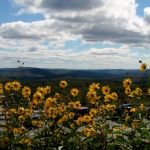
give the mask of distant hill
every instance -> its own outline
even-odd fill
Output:
[[[59,78],[63,79],[73,78],[97,78],[112,79],[118,77],[120,78],[123,77],[127,76],[127,72],[130,76],[138,77],[142,77],[146,75],[146,73],[139,70],[133,69],[126,70],[122,69],[108,69],[90,70],[92,69],[87,70],[83,70],[65,69],[48,69],[24,67],[22,68],[4,68],[0,69],[0,76],[4,77],[5,78],[16,79],[18,75],[18,77],[23,80],[27,79],[30,80],[49,79],[55,79]]]

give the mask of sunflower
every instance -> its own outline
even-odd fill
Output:
[[[12,89],[16,91],[20,90],[21,86],[21,84],[19,82],[15,81],[13,82],[12,83]]]
[[[111,105],[109,104],[106,105],[106,110],[110,111],[111,109]]]
[[[112,100],[116,101],[118,98],[118,96],[116,92],[112,92],[114,93],[111,93]]]
[[[67,106],[63,103],[59,105],[57,109],[58,109],[59,113],[63,113],[62,112],[66,111],[67,107]]]
[[[140,104],[139,109],[141,110],[145,110],[146,106],[145,108],[144,104]]]
[[[112,96],[108,94],[109,95],[105,95],[104,98],[105,103],[106,102],[109,102],[112,98]]]
[[[35,100],[39,103],[41,103],[44,97],[43,96],[40,92],[36,92],[35,94],[34,92],[33,99],[34,100]]]
[[[20,140],[19,143],[22,144],[26,143],[27,145],[31,145],[31,140],[29,139],[24,139],[24,138]]]
[[[35,120],[33,120],[32,123],[33,126],[36,126],[37,125],[37,121]]]
[[[60,96],[58,92],[56,92],[54,96],[55,98],[59,98]]]
[[[148,88],[148,95],[150,95],[150,88]]]
[[[87,94],[87,98],[89,99],[92,104],[97,104],[99,99],[100,99],[100,96],[97,96],[97,95],[96,91],[89,91]]]
[[[94,128],[89,128],[91,129],[88,129],[87,133],[85,133],[87,137],[93,136],[97,133],[96,132]]]
[[[75,109],[79,109],[81,105],[79,101],[76,101],[73,106]]]
[[[37,127],[39,128],[43,127],[44,123],[41,121],[37,121]]]
[[[69,112],[71,113],[68,113],[69,118],[72,119],[75,115],[75,113],[73,112]]]
[[[11,90],[12,86],[12,83],[11,82],[7,82],[5,85],[5,89],[7,90]]]
[[[125,88],[129,88],[131,84],[131,80],[132,79],[128,78],[123,81],[123,85]]]
[[[147,64],[146,63],[142,63],[141,67],[140,68],[140,69],[142,72],[146,70],[147,66]]]
[[[137,111],[137,109],[136,108],[132,108],[131,107],[130,112],[134,112],[133,113]]]
[[[3,87],[3,84],[1,82],[0,84],[0,89],[4,88]]]
[[[102,88],[102,92],[104,95],[108,95],[110,93],[110,89],[109,86],[103,86]]]
[[[27,86],[24,86],[22,89],[22,94],[25,98],[29,97],[31,93],[31,89]]]
[[[130,87],[126,88],[125,89],[125,94],[130,95],[132,91],[131,91]]]
[[[22,126],[18,129],[20,134],[23,134],[25,132],[25,128],[26,127]]]
[[[1,143],[2,147],[7,147],[10,143],[9,138],[7,137],[5,137],[2,141]]]
[[[68,119],[68,115],[65,115],[61,118],[63,122],[67,121]]]
[[[49,111],[50,107],[48,104],[45,104],[43,109],[46,111]]]
[[[135,93],[136,94],[140,96],[143,95],[142,92],[141,88],[136,88]]]
[[[87,98],[90,99],[97,99],[97,93],[94,91],[89,91],[87,94]]]
[[[31,102],[30,102],[29,106],[30,104],[30,109],[34,108],[40,103],[36,100],[34,100]]]
[[[18,128],[14,128],[13,131],[14,134],[18,134],[19,133],[19,129]]]
[[[116,109],[116,105],[112,104],[110,109],[113,111]]]
[[[70,92],[73,97],[77,96],[79,92],[79,90],[75,88],[73,90],[72,88]]]
[[[45,93],[46,95],[47,93],[46,89],[42,87],[38,87],[37,90],[37,92],[41,93],[44,97]]]
[[[61,80],[60,83],[60,87],[65,88],[67,86],[67,82],[65,80]]]
[[[72,101],[71,100],[68,104],[68,108],[73,108],[74,102]]]
[[[47,86],[45,87],[46,95],[48,92],[49,94],[51,90],[51,86]]]
[[[10,115],[12,114],[16,114],[17,112],[15,108],[13,109],[11,109],[8,111]]]
[[[3,89],[0,88],[0,95],[3,95]]]
[[[57,122],[57,125],[61,125],[63,122],[62,118],[61,120],[60,118]]]
[[[46,103],[45,104],[49,106],[53,107],[57,104],[56,100],[58,100],[54,97],[55,98],[50,98],[50,97],[46,99]]]
[[[97,123],[93,120],[90,120],[88,123],[89,128],[90,127],[94,127],[96,124]]]
[[[28,145],[31,145],[31,140],[29,139],[25,139],[25,143]]]
[[[77,125],[81,125],[83,123],[83,119],[84,118],[80,117],[75,121]]]
[[[93,108],[92,107],[89,113],[91,115],[95,116],[97,114],[97,110]]]
[[[123,123],[122,130],[124,130],[128,127],[126,126],[128,125],[124,124]]]
[[[100,83],[94,84],[96,83],[92,83],[89,88],[89,91],[97,91],[100,87],[99,88]]]
[[[19,107],[18,110],[18,114],[22,115],[23,114],[25,110],[24,111],[24,107]]]

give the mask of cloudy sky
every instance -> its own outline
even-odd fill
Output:
[[[25,63],[24,67],[53,68],[80,69],[139,69],[140,64],[137,62],[140,60],[149,64],[150,64],[150,0],[0,0],[0,68],[8,68],[17,67],[18,65],[17,61],[19,60],[23,63]]]

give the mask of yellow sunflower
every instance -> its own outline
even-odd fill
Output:
[[[41,93],[44,97],[45,93],[46,95],[47,93],[46,89],[42,87],[38,87],[37,90],[37,92]]]
[[[128,122],[130,120],[130,116],[126,116],[125,118],[125,122]]]
[[[55,98],[59,98],[60,96],[58,92],[56,92],[54,96]]]
[[[11,82],[7,82],[5,85],[5,89],[7,90],[11,90],[12,86],[12,83]]]
[[[18,128],[14,128],[13,131],[14,134],[18,134],[19,133],[19,129]]]
[[[109,86],[103,86],[102,88],[102,92],[104,95],[108,95],[110,93],[110,89]]]
[[[75,109],[79,109],[81,105],[79,101],[76,101],[73,106]]]
[[[30,109],[32,109],[36,107],[39,103],[37,100],[32,100],[34,101],[30,102],[29,107],[30,105]]]
[[[2,147],[7,147],[10,143],[9,138],[7,137],[5,137],[2,141],[1,143]]]
[[[35,100],[39,103],[41,103],[44,97],[43,96],[40,92],[36,92],[35,94],[34,92],[33,99],[34,100]]]
[[[48,92],[49,94],[51,90],[51,86],[47,86],[45,87],[46,95]]]
[[[87,94],[87,98],[91,100],[92,99],[97,99],[97,93],[94,91],[89,91]]]
[[[150,95],[150,88],[148,88],[148,95]]]
[[[16,91],[20,90],[21,86],[21,84],[19,82],[15,81],[13,82],[12,83],[12,89]]]
[[[23,134],[25,132],[26,128],[23,126],[21,126],[18,130],[20,134]]]
[[[140,104],[139,109],[141,110],[145,110],[146,106],[145,108],[144,104]]]
[[[136,94],[140,96],[143,95],[142,92],[141,88],[136,88],[135,93]]]
[[[111,93],[112,100],[116,101],[118,98],[118,96],[116,92],[112,92],[114,93]]]
[[[109,95],[105,95],[104,98],[105,103],[106,102],[109,102],[112,98],[112,96],[108,94]]]
[[[0,89],[4,88],[3,87],[3,84],[1,82],[0,84]]]
[[[132,91],[131,91],[130,87],[126,88],[125,89],[125,94],[129,95],[129,93],[130,95]]]
[[[123,85],[125,88],[129,88],[131,84],[131,80],[132,79],[128,78],[123,81]]]
[[[24,107],[19,107],[18,110],[18,114],[21,115],[25,112]]]
[[[67,86],[67,82],[65,80],[61,80],[60,83],[60,87],[65,88]]]
[[[93,108],[92,107],[89,113],[89,115],[91,115],[95,116],[97,114],[97,110]]]
[[[146,70],[147,66],[147,64],[146,63],[142,63],[141,67],[140,68],[140,69],[142,72]]]
[[[68,108],[73,108],[74,102],[72,101],[71,100],[68,104]]]
[[[0,95],[3,95],[3,89],[0,89]]]
[[[89,88],[89,91],[97,91],[100,87],[99,88],[100,83],[94,84],[96,83],[92,83]]]
[[[98,100],[102,97],[101,96],[97,96],[97,95],[96,91],[92,91],[94,90],[90,91],[87,93],[87,97],[90,101],[92,104],[96,104],[97,105],[98,104]]]
[[[28,97],[29,97],[31,93],[31,89],[27,86],[26,86],[22,88],[22,95],[27,98]]]
[[[70,92],[73,97],[77,96],[79,92],[79,90],[75,88],[73,90],[72,88]]]

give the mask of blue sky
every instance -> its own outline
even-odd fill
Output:
[[[0,68],[8,68],[17,67],[17,61],[19,60],[23,63],[25,67],[52,68],[81,69],[139,69],[140,65],[137,61],[141,60],[146,63],[150,64],[150,1],[146,0],[85,0],[75,0],[48,0],[1,0],[0,3]]]

